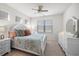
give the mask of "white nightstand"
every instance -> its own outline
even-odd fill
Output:
[[[10,38],[6,38],[4,39],[0,39],[0,55],[2,55],[8,52],[10,52],[11,49],[10,44]]]

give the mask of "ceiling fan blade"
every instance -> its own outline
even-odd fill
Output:
[[[48,10],[41,10],[41,12],[48,12]]]

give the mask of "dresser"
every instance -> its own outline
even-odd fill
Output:
[[[1,39],[0,42],[0,56],[6,54],[4,53],[10,52],[11,48],[10,47],[10,38],[4,38],[6,39]]]
[[[62,48],[67,56],[79,56],[79,38],[72,37],[72,35],[63,33],[60,33],[59,36],[58,42],[59,44]]]

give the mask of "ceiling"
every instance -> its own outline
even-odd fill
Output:
[[[48,15],[52,15],[62,13],[72,4],[69,3],[7,3],[8,5],[21,12],[27,16],[31,17],[35,17]],[[31,9],[33,8],[37,9],[38,7],[38,5],[43,5],[44,7],[42,8],[48,10],[48,12],[36,13],[37,12]]]

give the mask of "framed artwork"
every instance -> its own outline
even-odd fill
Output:
[[[4,11],[1,11],[0,9],[0,20],[8,20],[8,13]]]
[[[27,24],[28,20],[25,19],[25,24]]]
[[[17,16],[16,15],[15,22],[20,22],[21,21],[21,17]]]

